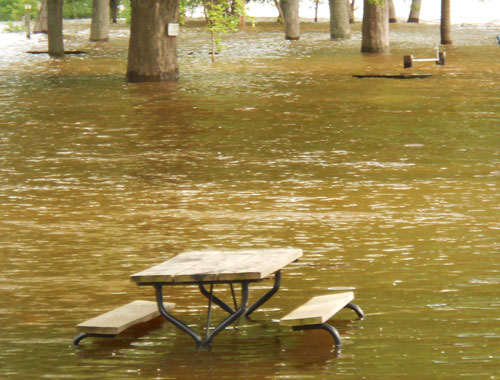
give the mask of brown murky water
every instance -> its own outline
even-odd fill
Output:
[[[433,74],[426,80],[355,79],[352,74],[402,72],[402,55],[430,56],[440,33],[436,25],[399,25],[391,27],[392,56],[376,57],[359,55],[360,35],[358,24],[351,42],[330,42],[327,24],[305,26],[301,42],[284,42],[280,27],[267,23],[229,36],[216,65],[210,65],[207,35],[197,25],[183,29],[180,41],[181,81],[177,84],[126,84],[124,78],[128,34],[125,26],[114,27],[110,44],[89,44],[87,23],[66,23],[67,48],[88,50],[91,54],[54,61],[40,55],[26,55],[24,50],[46,48],[44,36],[26,41],[22,34],[0,34],[0,179],[0,259],[0,378],[11,379],[210,379],[455,378],[488,379],[500,376],[499,267],[500,95],[500,51],[495,39],[499,29],[493,25],[456,27],[453,33],[455,45],[447,49],[448,65],[418,64],[411,72]],[[128,276],[185,250],[241,247],[300,247],[305,257],[284,271],[282,291],[252,318],[217,336],[212,352],[197,351],[191,339],[166,322],[130,330],[115,340],[89,339],[77,350],[70,345],[78,322],[135,299],[154,299],[150,288],[138,288]],[[279,317],[309,296],[352,288],[367,317],[364,321],[351,320],[353,312],[342,311],[334,321],[344,340],[343,350],[336,356],[328,336],[321,332],[293,332],[276,324]],[[170,297],[178,304],[177,313],[199,327],[207,305],[195,289],[174,289]]]

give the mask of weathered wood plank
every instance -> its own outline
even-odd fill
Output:
[[[136,282],[173,282],[176,274],[186,269],[191,268],[196,265],[200,265],[205,260],[211,260],[211,256],[207,256],[207,252],[211,253],[215,253],[220,251],[188,251],[180,254],[168,260],[131,276],[131,279]]]
[[[64,54],[74,54],[72,55],[79,54],[88,54],[87,52],[75,50],[73,51],[64,51]],[[31,54],[49,54],[48,51],[26,51],[26,53]]]
[[[176,274],[174,281],[177,282],[204,281],[218,281],[220,273],[223,271],[229,271],[233,273],[235,268],[237,268],[247,261],[252,259],[252,256],[249,251],[240,250],[242,251],[227,251],[207,252],[206,259],[193,267],[181,271]]]
[[[421,79],[428,78],[432,76],[432,74],[356,74],[358,75],[353,75],[353,77],[360,78],[372,78],[393,79]]]
[[[280,325],[285,326],[297,326],[318,324],[326,322],[335,314],[346,306],[350,302],[354,299],[354,292],[346,292],[344,293],[314,297],[304,304],[300,306],[284,317],[280,321]]]
[[[265,278],[301,257],[302,253],[302,249],[276,249],[272,250],[255,250],[249,252],[250,259],[239,263],[238,267],[233,267],[226,270],[220,270],[218,278],[220,280],[234,280],[235,278],[239,280],[248,280],[261,279]]]
[[[146,283],[161,282],[165,283],[182,282],[221,281],[258,280],[266,277],[302,256],[302,249],[242,249],[240,250],[212,251],[196,251],[184,252],[169,260],[131,276],[132,280],[138,283]]]
[[[104,334],[115,335],[136,324],[148,321],[160,315],[156,302],[138,300],[117,308],[113,310],[81,323],[76,326],[77,330],[84,333]],[[165,303],[165,308],[169,310],[173,309],[174,305],[173,303]]]

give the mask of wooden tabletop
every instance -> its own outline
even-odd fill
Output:
[[[130,276],[133,281],[139,283],[192,283],[220,281],[260,280],[269,276],[302,256],[302,249],[288,248],[290,249],[252,249],[209,251],[191,251],[182,253],[162,263]]]

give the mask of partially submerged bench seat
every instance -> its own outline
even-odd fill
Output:
[[[80,333],[74,338],[73,343],[77,346],[81,340],[88,337],[114,337],[133,325],[146,322],[160,315],[156,302],[137,300],[96,317],[83,322],[76,326],[77,329]],[[169,311],[173,309],[174,303],[165,303],[165,308]]]
[[[320,329],[327,330],[334,338],[336,346],[340,346],[341,342],[340,337],[336,329],[332,326],[326,323],[331,317],[344,308],[348,308],[356,312],[359,318],[364,318],[364,313],[359,307],[351,302],[354,298],[354,292],[346,292],[344,293],[327,295],[314,297],[288,314],[280,320],[280,325],[285,326],[290,326],[295,330]]]

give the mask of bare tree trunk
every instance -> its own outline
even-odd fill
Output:
[[[421,1],[423,0],[412,0],[412,2],[410,12],[407,23],[419,23],[419,19],[421,7]]]
[[[354,16],[355,4],[355,0],[352,0],[350,3],[350,18],[349,20],[350,24],[354,24]]]
[[[330,10],[330,33],[332,39],[347,39],[351,37],[351,33],[349,19],[349,4],[348,0],[329,0]]]
[[[127,81],[132,82],[159,81],[178,81],[179,73],[177,54],[177,36],[167,36],[168,23],[179,23],[179,0],[131,0],[132,15],[127,70]]]
[[[392,0],[388,0],[389,2],[389,23],[397,23],[396,11],[395,8],[394,1]]]
[[[115,25],[117,23],[118,13],[118,9],[120,1],[121,0],[110,0],[111,16],[112,21]]]
[[[441,35],[441,44],[452,44],[451,33],[451,7],[450,0],[441,0],[441,23],[440,27]]]
[[[43,0],[41,4],[41,6],[38,12],[37,19],[34,26],[33,32],[34,34],[38,33],[42,33],[47,34],[48,32],[48,21],[47,16],[48,18],[47,7],[47,0]]]
[[[382,6],[372,2],[369,0],[364,0],[364,7],[362,31],[362,43],[361,52],[366,53],[390,53],[389,42],[389,34],[388,11],[387,2]]]
[[[320,0],[315,0],[315,13],[314,22],[317,23],[318,21],[318,12],[319,4]]]
[[[280,0],[280,5],[283,11],[284,20],[285,26],[285,39],[290,40],[300,40],[300,30],[299,7],[299,0]]]
[[[109,23],[110,13],[109,0],[93,0],[92,5],[92,17],[91,26],[90,41],[108,41],[109,35]]]
[[[245,14],[244,14],[240,16],[239,25],[240,27],[244,27],[246,24],[246,19]],[[242,6],[244,10],[246,6],[246,0],[242,0]]]
[[[63,28],[63,19],[62,15],[63,5],[63,0],[48,0],[47,4],[48,14],[48,52],[51,57],[60,57],[64,56]]]
[[[278,19],[278,23],[284,23],[284,17],[283,10],[279,1],[280,0],[274,0],[275,4],[279,14]]]

